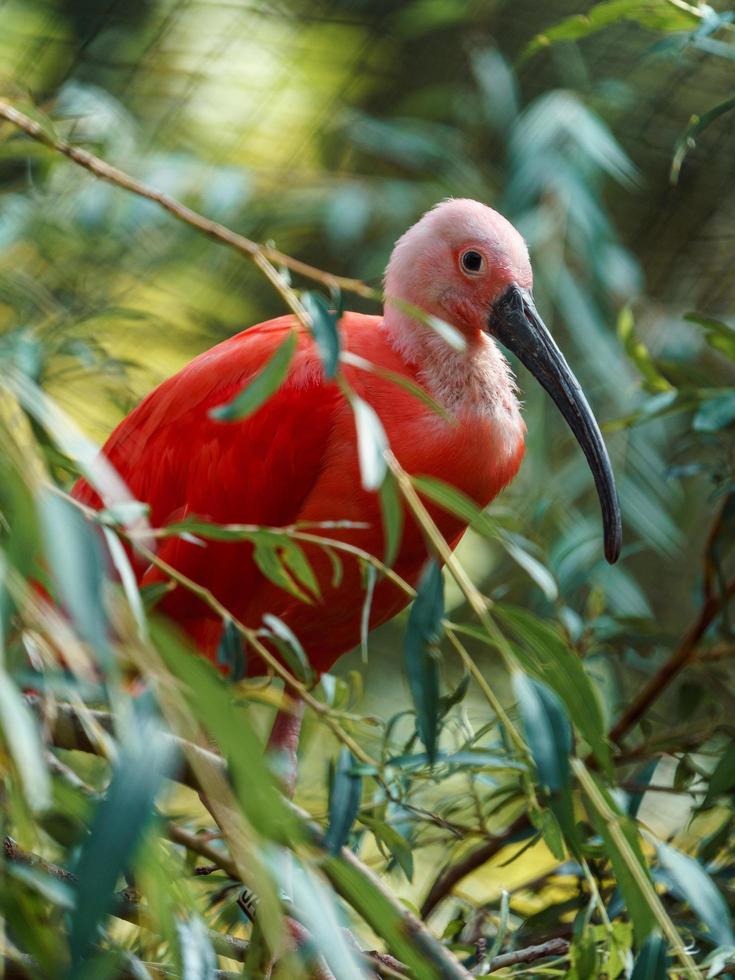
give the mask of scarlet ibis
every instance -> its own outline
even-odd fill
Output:
[[[621,524],[615,484],[604,441],[582,390],[534,306],[528,250],[519,232],[499,213],[473,200],[449,199],[430,210],[397,241],[385,277],[386,306],[382,316],[346,312],[340,320],[341,348],[387,371],[365,372],[350,358],[341,368],[351,388],[378,413],[395,457],[408,473],[428,475],[450,483],[484,508],[517,473],[524,451],[524,425],[510,368],[497,342],[515,354],[552,397],[585,453],[595,481],[602,511],[605,555],[613,563],[620,552]],[[302,522],[350,521],[362,526],[324,532],[382,558],[385,544],[378,495],[361,487],[354,413],[341,387],[325,377],[314,338],[288,315],[254,326],[206,351],[158,387],[116,427],[103,450],[137,499],[149,503],[152,524],[159,527],[193,514],[217,523],[243,523],[276,527]],[[316,671],[324,671],[359,641],[366,586],[357,561],[345,562],[342,580],[335,585],[330,558],[317,545],[306,549],[321,592],[306,604],[265,577],[254,560],[251,542],[210,541],[206,546],[174,536],[162,541],[159,557],[205,587],[245,625],[258,629],[266,612],[281,618],[299,639]],[[211,410],[228,402],[251,381],[294,328],[299,340],[285,382],[258,410],[240,421],[219,421]],[[165,597],[160,607],[186,631],[203,654],[214,659],[223,628],[220,617],[181,586]],[[406,517],[394,568],[408,583],[416,584],[427,557],[427,547],[419,525]],[[375,587],[370,614],[370,628],[387,621],[408,602],[405,593],[384,577]],[[406,309],[409,303],[454,326],[465,340],[461,352]],[[436,508],[431,513],[447,542],[454,548],[466,529],[462,519]],[[446,409],[447,419],[390,378],[388,371],[421,386]],[[274,738],[293,747],[298,723],[283,723]],[[80,501],[101,505],[92,488],[81,480],[73,492]],[[143,584],[166,578],[156,567],[139,570]]]

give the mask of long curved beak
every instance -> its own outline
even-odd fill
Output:
[[[492,307],[488,320],[489,332],[517,357],[547,391],[561,412],[585,454],[594,478],[602,512],[605,557],[610,564],[617,562],[621,547],[621,520],[617,491],[607,450],[595,418],[578,382],[537,311],[530,291],[511,285]]]

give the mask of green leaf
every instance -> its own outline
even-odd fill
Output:
[[[656,921],[647,900],[615,840],[605,819],[601,817],[594,805],[588,805],[587,808],[591,822],[604,843],[604,852],[610,861],[638,942],[642,943],[655,927]],[[641,849],[640,839],[636,825],[621,814],[619,809],[600,781],[594,774],[590,774],[607,805],[614,812],[619,827],[643,874],[650,881],[650,872]]]
[[[372,880],[340,856],[329,856],[322,863],[323,869],[339,893],[385,943],[391,954],[401,961],[418,980],[440,980],[464,976],[458,964],[456,971],[447,970],[448,954],[437,940],[427,933],[417,941],[414,933],[401,910],[373,884]]]
[[[562,704],[555,692],[544,684],[529,677],[517,670],[513,675],[513,688],[518,704],[527,741],[537,769],[540,782],[552,792],[568,789],[570,778],[569,758],[572,750],[572,734],[570,725]]]
[[[263,622],[268,634],[276,645],[285,663],[298,679],[310,686],[314,683],[315,673],[297,636],[283,620],[267,612],[263,617]]]
[[[227,760],[238,798],[250,823],[266,837],[280,843],[302,840],[303,834],[298,818],[289,810],[275,786],[263,756],[263,746],[251,726],[245,707],[234,703],[231,690],[212,664],[182,647],[170,629],[162,623],[153,623],[152,630],[157,648],[169,669],[182,683],[182,693],[192,713],[216,741]]]
[[[554,690],[564,703],[570,718],[592,749],[599,762],[607,772],[611,772],[611,758],[602,712],[596,692],[579,659],[554,629],[527,611],[507,605],[496,607],[496,616],[519,641],[515,651],[525,671]]]
[[[692,426],[695,431],[709,433],[718,431],[731,425],[735,420],[735,392],[725,391],[702,402],[694,417]]]
[[[361,795],[361,777],[354,773],[355,760],[348,748],[342,747],[331,773],[329,801],[329,823],[324,839],[325,846],[330,853],[337,854],[346,842],[351,828],[359,810]]]
[[[636,958],[630,980],[667,980],[668,972],[668,959],[666,942],[658,932],[653,932],[646,940]]]
[[[300,544],[286,536],[281,536],[279,540],[280,555],[284,565],[299,584],[303,585],[314,597],[319,598],[321,593],[318,581]]]
[[[735,328],[722,321],[693,312],[687,314],[683,319],[703,327],[706,332],[707,343],[714,349],[726,356],[731,360],[735,361]]]
[[[276,862],[276,872],[284,891],[292,896],[296,918],[304,924],[316,952],[323,956],[333,975],[341,980],[364,980],[365,975],[356,950],[347,940],[334,897],[319,876],[293,854],[282,853],[280,862]]]
[[[88,838],[84,843],[77,866],[76,906],[71,924],[69,941],[74,975],[95,939],[99,923],[109,909],[117,880],[132,860],[144,829],[152,816],[155,799],[172,761],[170,742],[161,738],[160,733],[150,719],[144,719],[133,727],[114,766],[112,778],[104,798],[96,810]]]
[[[553,576],[547,567],[519,543],[523,540],[517,535],[512,535],[499,527],[496,532],[496,536],[503,546],[507,553],[528,575],[542,591],[547,600],[553,602],[558,596],[558,586]]]
[[[200,917],[195,917],[190,919],[179,922],[177,926],[183,976],[184,980],[214,980],[217,969],[217,957],[212,947],[206,927]]]
[[[692,115],[686,128],[680,137],[676,144],[670,172],[670,182],[675,185],[678,181],[682,165],[688,153],[695,148],[697,137],[716,120],[723,115],[735,109],[735,95],[716,105],[701,116],[696,114]]]
[[[81,638],[92,645],[104,659],[108,654],[108,623],[103,601],[104,564],[100,539],[76,507],[50,490],[40,496],[39,507],[46,545],[46,551],[56,589]]]
[[[477,533],[492,539],[497,537],[497,528],[495,522],[470,498],[461,491],[439,479],[427,476],[416,476],[411,479],[417,491],[427,499],[437,504],[446,511],[458,517],[472,527]]]
[[[713,940],[718,945],[734,946],[735,942],[729,910],[723,897],[709,876],[697,860],[666,844],[658,843],[657,851],[660,864],[667,872],[678,890],[702,922],[708,926]]]
[[[652,394],[673,390],[673,386],[661,373],[645,344],[638,337],[635,332],[635,326],[631,306],[625,305],[618,316],[617,330],[618,336],[629,358],[638,370],[642,378],[646,390]]]
[[[720,758],[710,778],[707,793],[702,805],[707,806],[712,804],[717,797],[729,791],[735,784],[735,742],[731,742]]]
[[[387,470],[379,492],[385,547],[383,562],[388,567],[392,567],[398,552],[402,534],[404,518],[403,506],[394,475]]]
[[[33,810],[44,810],[51,804],[51,785],[48,771],[44,762],[44,749],[37,726],[36,720],[21,693],[6,672],[0,668],[0,724],[5,742],[20,776],[28,803]]]
[[[216,656],[217,663],[226,670],[226,675],[230,681],[239,681],[245,676],[247,667],[243,638],[238,628],[231,619],[227,618],[224,622]]]
[[[281,541],[270,535],[265,535],[255,538],[255,547],[253,553],[253,559],[261,573],[272,582],[307,604],[312,604],[312,598],[304,591],[300,587],[285,567],[285,555],[282,559]]]
[[[386,847],[393,858],[403,871],[408,881],[412,881],[414,868],[413,854],[410,843],[401,833],[388,823],[373,817],[365,816],[360,816],[359,821],[370,829],[378,841]]]
[[[339,365],[340,343],[337,313],[329,308],[329,302],[321,293],[312,291],[302,293],[302,302],[309,316],[312,331],[323,363],[325,376],[330,379],[335,376]]]
[[[384,481],[387,470],[385,455],[388,445],[388,440],[380,420],[372,406],[358,396],[353,396],[351,400],[357,433],[358,455],[362,485],[366,491],[377,491]]]
[[[627,20],[632,20],[647,28],[665,31],[692,30],[698,23],[697,15],[682,10],[665,0],[603,0],[584,13],[576,14],[565,18],[532,39],[522,53],[522,60],[529,58],[544,48],[558,42],[579,40],[614,24]]]
[[[239,421],[250,415],[263,405],[267,400],[284,382],[297,346],[298,336],[296,330],[291,330],[263,367],[249,380],[245,386],[230,402],[213,408],[210,412],[211,417],[220,421]]]
[[[439,715],[439,677],[437,657],[434,647],[439,641],[444,610],[442,572],[438,563],[432,559],[427,562],[418,584],[416,597],[410,611],[404,642],[404,656],[410,690],[417,714],[417,731],[426,749],[429,760],[433,765],[436,755]]]

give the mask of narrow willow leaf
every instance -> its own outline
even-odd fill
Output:
[[[347,941],[344,926],[332,892],[326,886],[322,879],[293,854],[282,853],[279,860],[274,862],[274,869],[285,893],[292,897],[296,918],[305,925],[315,952],[323,957],[334,976],[344,980],[365,980],[365,972],[362,968],[357,950]]]
[[[181,957],[182,971],[184,980],[214,980],[217,970],[217,957],[212,947],[206,927],[199,916],[191,919],[180,922],[177,928]]]
[[[338,328],[338,314],[329,308],[329,302],[320,292],[308,291],[302,294],[302,302],[309,316],[312,331],[323,363],[325,376],[330,379],[336,375],[339,362],[340,346],[340,340]]]
[[[512,535],[502,529],[498,529],[495,534],[509,556],[535,583],[540,588],[547,600],[552,602],[557,598],[559,593],[558,586],[552,574],[544,564],[532,555],[521,543],[522,539],[517,535]]]
[[[104,798],[97,808],[88,837],[83,846],[77,866],[78,883],[76,894],[76,905],[70,928],[70,948],[73,966],[79,966],[95,939],[99,923],[110,907],[117,880],[132,860],[143,831],[152,816],[156,796],[171,765],[171,742],[161,739],[152,721],[146,718],[124,744],[114,767],[111,781]]]
[[[263,616],[263,623],[287,665],[297,678],[310,686],[314,683],[315,675],[301,643],[296,635],[284,621],[272,614],[266,612]]]
[[[108,654],[108,622],[103,602],[104,560],[99,537],[76,508],[61,497],[49,491],[44,493],[38,501],[46,545],[46,551],[56,589],[81,638],[93,646],[103,660]]]
[[[403,530],[404,514],[403,506],[395,478],[391,472],[387,470],[379,492],[384,540],[384,553],[383,562],[389,568],[393,566],[397,555]]]
[[[611,757],[606,735],[603,715],[597,694],[579,659],[569,648],[559,634],[546,623],[527,611],[504,604],[496,609],[497,617],[519,642],[515,651],[525,671],[554,690],[564,703],[569,716],[581,734],[590,745],[600,763],[608,774],[611,770]]]
[[[670,182],[675,185],[678,181],[682,165],[686,156],[696,146],[696,138],[710,125],[721,116],[735,109],[735,95],[716,105],[701,116],[696,114],[691,117],[685,130],[677,142],[675,149],[670,172]]]
[[[513,676],[513,687],[518,703],[528,744],[538,772],[540,782],[553,792],[564,790],[569,787],[570,773],[569,759],[572,749],[572,734],[570,725],[562,704],[556,693],[544,684],[529,677],[517,670]]]
[[[718,945],[735,946],[735,942],[729,910],[723,897],[712,880],[697,860],[666,844],[658,843],[657,850],[659,861],[670,877],[676,888],[702,922],[707,925],[714,941]]]
[[[553,43],[578,40],[622,21],[631,20],[651,29],[670,32],[692,30],[697,26],[698,20],[693,8],[691,13],[677,6],[663,2],[657,3],[650,0],[603,0],[594,5],[583,14],[575,14],[563,19],[532,39],[522,53],[521,58],[525,60]]]
[[[253,827],[266,837],[280,843],[300,840],[303,836],[298,819],[288,808],[276,788],[263,756],[263,748],[250,723],[247,711],[233,701],[232,691],[210,662],[191,655],[172,632],[161,623],[153,623],[152,633],[158,649],[171,673],[182,682],[182,692],[192,713],[217,742],[228,763],[235,787],[244,812]]]
[[[417,595],[410,612],[404,642],[404,655],[409,685],[417,714],[417,729],[432,765],[436,756],[439,715],[439,675],[437,657],[434,648],[439,641],[444,610],[442,572],[438,563],[432,558],[426,565],[417,588]]]
[[[476,532],[488,538],[493,539],[497,536],[497,529],[494,522],[472,499],[456,488],[436,478],[427,476],[418,476],[413,478],[414,486],[419,493],[448,512],[460,518],[473,528]]]
[[[351,828],[359,810],[361,795],[361,778],[353,772],[355,760],[348,748],[342,747],[332,771],[329,798],[329,822],[324,841],[325,846],[330,853],[337,854],[346,842]]]
[[[395,828],[386,822],[373,817],[365,816],[360,816],[360,822],[370,829],[378,841],[382,843],[388,850],[393,858],[403,871],[408,881],[412,881],[414,869],[413,854],[410,842]]]
[[[658,932],[653,932],[646,940],[636,958],[630,980],[667,980],[668,974],[668,959],[666,942]]]
[[[587,807],[593,826],[604,842],[604,852],[610,861],[626,907],[638,944],[642,944],[656,927],[656,919],[646,897],[627,862],[625,856],[618,846],[606,820],[597,810],[594,804],[591,800]],[[641,875],[651,881],[649,868],[642,852],[639,834],[636,825],[621,814],[619,809],[598,778],[591,774],[598,790],[610,810],[614,813],[619,827],[640,869]]]
[[[647,347],[636,334],[632,311],[630,305],[625,305],[618,316],[617,330],[618,336],[628,357],[636,367],[641,376],[646,390],[652,393],[671,391],[673,387],[660,371]]]
[[[708,433],[720,431],[735,422],[735,393],[727,390],[703,401],[694,416],[692,427],[694,431]]]
[[[249,380],[245,386],[230,402],[213,408],[210,412],[211,417],[220,421],[237,421],[245,418],[253,413],[264,404],[267,400],[283,383],[286,377],[297,346],[297,334],[295,330],[291,330],[283,341],[263,367]]]
[[[36,720],[20,692],[6,672],[0,668],[0,725],[3,737],[19,774],[28,803],[33,810],[43,810],[51,804],[51,782],[44,760],[43,746],[37,726]]]
[[[352,403],[358,440],[358,454],[361,478],[363,488],[368,491],[377,491],[384,481],[387,470],[385,455],[388,445],[387,437],[379,418],[372,406],[357,396],[353,396]]]
[[[458,963],[452,963],[451,954],[428,932],[417,937],[406,918],[404,910],[395,904],[377,887],[373,880],[340,856],[329,856],[322,861],[322,868],[337,891],[385,943],[391,954],[401,961],[418,980],[461,980],[467,973]]]
[[[321,593],[318,581],[311,567],[307,557],[301,545],[294,540],[284,535],[279,537],[280,556],[284,565],[297,582],[310,592],[314,597],[319,598]]]
[[[255,547],[253,553],[253,559],[261,573],[276,585],[300,599],[303,603],[312,604],[313,600],[297,583],[287,570],[281,557],[280,542],[274,540],[272,536],[255,539]]]
[[[222,631],[216,654],[217,663],[223,668],[228,679],[232,681],[239,681],[246,675],[246,659],[243,638],[238,628],[232,620],[227,618],[223,624]]]
[[[735,742],[731,742],[724,751],[711,775],[707,792],[703,805],[711,805],[717,797],[731,790],[735,785]]]

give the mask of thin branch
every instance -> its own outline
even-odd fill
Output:
[[[565,939],[555,938],[541,944],[527,947],[496,956],[491,962],[489,972],[495,972],[501,969],[521,964],[528,964],[552,956],[565,956],[569,950],[569,944]]]
[[[156,204],[176,218],[201,232],[208,237],[231,248],[254,261],[281,293],[286,285],[279,276],[279,283],[274,282],[262,261],[284,266],[331,289],[336,288],[371,299],[382,300],[382,294],[360,280],[330,274],[268,246],[257,243],[200,214],[166,194],[142,183],[121,170],[89,152],[50,134],[37,122],[18,110],[5,100],[0,99],[0,117],[20,129],[29,137],[66,157],[98,178]]]
[[[735,593],[735,580],[731,580],[722,595],[714,595],[707,599],[701,609],[698,618],[684,636],[681,642],[672,655],[649,680],[615,724],[609,733],[609,740],[619,744],[623,738],[662,694],[680,672],[692,659],[704,635],[725,604]]]

